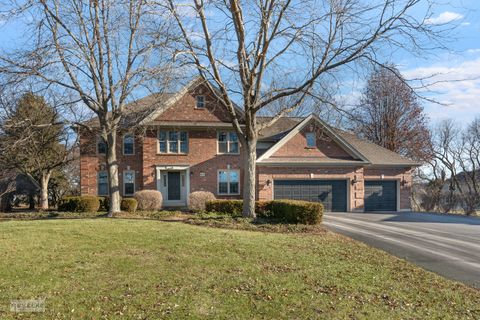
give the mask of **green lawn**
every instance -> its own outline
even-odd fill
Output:
[[[304,319],[308,318],[341,319],[480,319],[480,291],[448,280],[379,251],[332,233],[318,234],[284,234],[229,230],[188,225],[180,222],[109,219],[9,221],[0,223],[0,318],[90,319],[115,318],[135,319],[182,318],[273,318]],[[46,311],[42,314],[14,314],[10,312],[10,299],[46,298]]]

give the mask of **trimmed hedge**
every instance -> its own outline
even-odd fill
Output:
[[[301,224],[307,224],[312,225],[320,223],[322,218],[324,209],[322,203],[292,200],[274,200],[272,201],[256,201],[255,209],[258,218],[262,218],[273,219],[284,223]],[[239,216],[242,214],[243,200],[215,200],[206,202],[206,210],[212,212],[228,214],[232,216]]]
[[[138,204],[137,200],[133,198],[126,198],[121,201],[121,210],[124,211],[131,213],[135,212],[137,208]]]
[[[108,212],[110,207],[110,198],[107,196],[103,196],[105,197],[98,197],[100,204],[99,212],[100,211]]]
[[[242,214],[243,202],[242,200],[214,200],[210,201],[207,201],[205,207],[206,211],[211,212],[221,213],[228,214],[232,216],[241,216]]]
[[[154,190],[143,190],[135,192],[134,197],[138,204],[138,209],[142,211],[156,211],[161,209],[163,204],[163,198],[161,192]]]
[[[316,202],[312,202],[292,200],[276,200],[272,202],[272,209],[273,217],[282,221],[290,223],[301,224],[306,224],[310,225],[319,224],[322,218],[324,209],[323,204]]]
[[[65,212],[97,212],[100,207],[100,202],[97,196],[76,196],[74,197],[65,197],[61,199],[58,205],[58,210]]]

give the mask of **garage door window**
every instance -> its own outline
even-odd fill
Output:
[[[237,170],[219,170],[218,173],[218,194],[228,195],[229,194],[239,194],[239,171]]]

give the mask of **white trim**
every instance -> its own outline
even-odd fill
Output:
[[[127,133],[122,136],[122,155],[126,156],[130,156],[135,155],[136,148],[135,147],[135,136],[131,133]],[[125,138],[131,136],[133,140],[133,144],[132,142],[133,148],[133,153],[129,154],[126,154],[125,151]]]
[[[241,181],[240,170],[238,169],[218,169],[217,172],[217,195],[220,196],[225,196],[240,195],[241,186],[240,181]],[[219,182],[220,184],[219,177],[219,173],[221,172],[227,172],[227,185],[228,193],[220,193],[219,190]],[[238,192],[236,193],[230,193],[230,172],[237,172],[238,174]]]
[[[231,130],[218,130],[217,132],[216,143],[217,147],[216,154],[219,155],[239,155],[240,153],[240,144],[237,133],[235,131]],[[224,153],[220,152],[219,151],[219,136],[221,132],[226,133],[227,133],[227,152]],[[228,152],[230,149],[230,134],[231,132],[235,133],[237,136],[237,140],[236,142],[238,146],[237,150],[239,151],[234,153]]]
[[[123,195],[124,196],[132,196],[135,194],[136,186],[136,181],[135,183],[136,177],[136,172],[133,170],[124,170],[122,175]],[[126,181],[125,178],[125,174],[128,173],[133,173],[133,193],[129,194],[126,193],[125,188]]]
[[[161,175],[163,170],[166,174],[170,171],[177,171],[184,172],[185,176],[185,200],[173,200],[169,201],[168,199],[164,199],[163,204],[167,206],[178,207],[189,206],[190,182],[190,165],[155,165],[156,179],[156,190],[161,193],[163,180]]]
[[[174,155],[187,155],[189,152],[189,131],[185,130],[164,130],[160,128],[158,128],[156,137],[157,141],[157,154],[162,155],[167,155],[165,154]],[[172,132],[177,132],[178,134],[177,145],[178,143],[177,152],[170,152],[169,143],[169,133]],[[166,134],[166,152],[161,152],[160,149],[160,141],[159,136],[160,132],[165,132]],[[179,152],[181,150],[181,143],[180,136],[182,132],[186,132],[187,151],[185,152]]]
[[[331,129],[330,126],[323,121],[315,115],[311,114],[298,124],[286,135],[260,157],[256,160],[259,162],[269,158],[284,145],[297,134],[312,120],[316,121],[321,125],[329,136],[336,142],[347,152],[351,155],[358,158],[362,160],[366,163],[369,163],[368,159],[367,159],[349,144],[342,138]]]

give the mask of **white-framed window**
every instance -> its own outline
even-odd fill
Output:
[[[106,154],[107,152],[107,144],[104,139],[100,136],[97,139],[97,154]]]
[[[126,155],[133,155],[134,153],[134,136],[131,134],[125,134],[123,138],[123,154]]]
[[[107,171],[99,171],[97,175],[97,194],[100,196],[107,196],[109,192],[108,178],[108,174]]]
[[[128,171],[124,171],[123,176],[123,191],[124,196],[130,196],[134,194],[135,192],[135,171],[130,170]]]
[[[188,133],[185,131],[162,131],[164,130],[158,132],[158,138],[159,144],[158,149],[159,153],[171,153],[184,154],[188,153]]]
[[[240,194],[240,170],[233,170],[227,169],[225,170],[218,170],[218,184],[217,193],[220,195],[236,195]]]
[[[307,146],[308,148],[312,148],[316,147],[316,136],[314,132],[309,132],[307,133],[306,134],[306,138]]]
[[[239,143],[238,138],[236,133],[231,131],[219,131],[217,137],[217,153],[220,154],[238,154],[239,152]]]
[[[205,102],[205,96],[201,95],[197,95],[196,98],[196,107],[197,109],[201,109],[205,108],[206,103]]]

